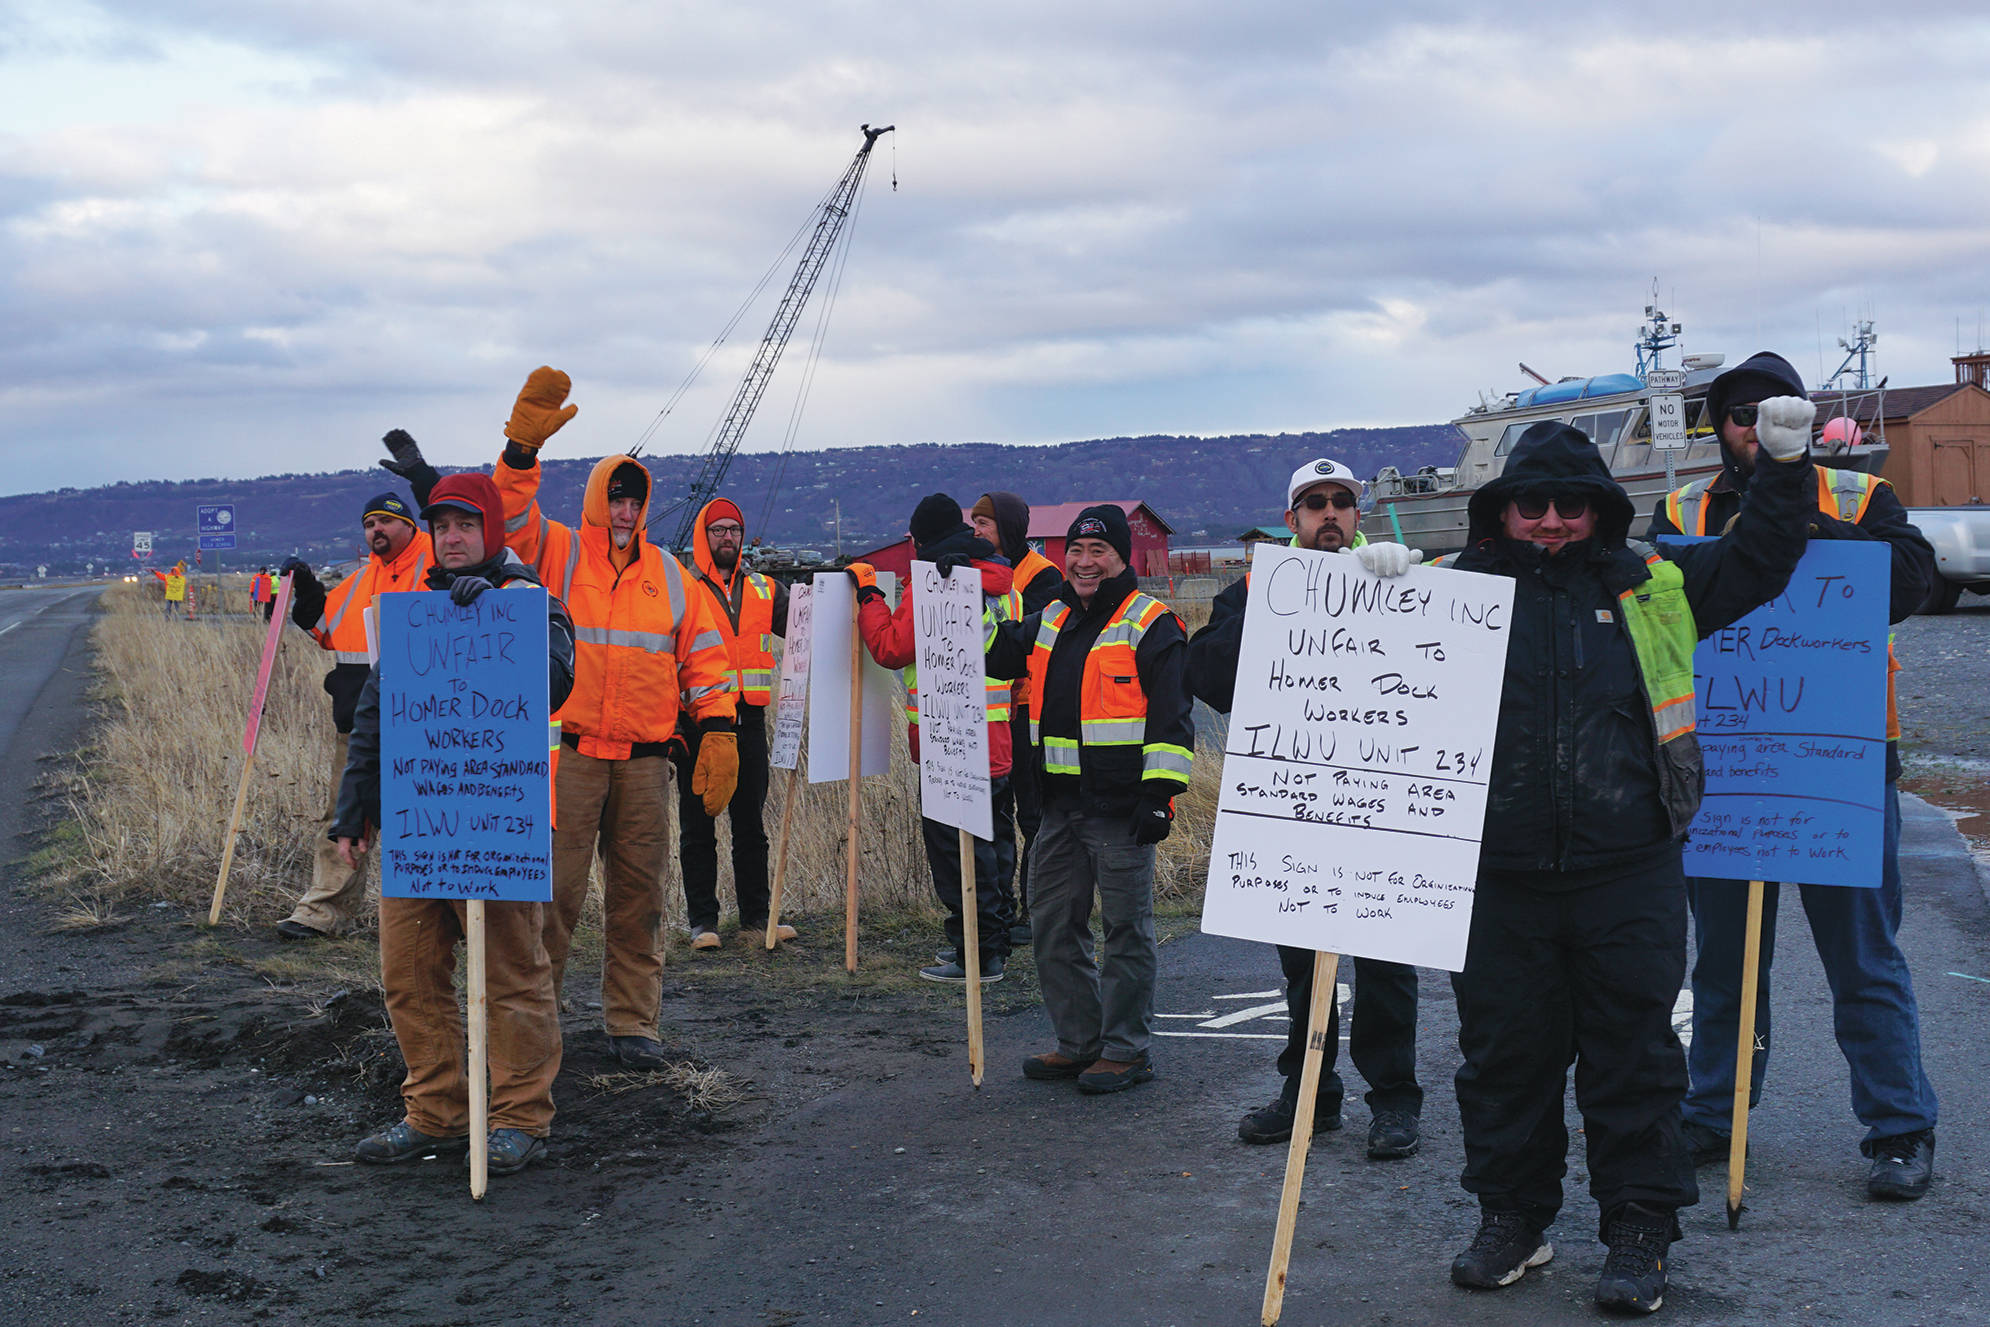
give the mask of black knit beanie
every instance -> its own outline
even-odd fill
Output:
[[[916,547],[923,548],[962,531],[972,532],[963,517],[962,510],[956,500],[943,493],[934,493],[920,500],[910,519],[908,530]]]
[[[389,515],[408,522],[411,526],[415,524],[415,515],[408,505],[396,492],[389,490],[373,497],[366,504],[362,512],[361,520],[376,513]]]
[[[1101,504],[1088,507],[1081,511],[1068,530],[1066,538],[1067,554],[1070,541],[1084,538],[1101,539],[1109,543],[1126,563],[1132,564],[1132,536],[1130,526],[1123,510],[1116,505]]]

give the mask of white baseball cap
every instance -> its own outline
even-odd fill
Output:
[[[1302,465],[1292,473],[1288,486],[1288,510],[1306,490],[1324,483],[1335,483],[1347,488],[1359,501],[1365,494],[1365,484],[1344,465],[1329,458],[1321,458]]]

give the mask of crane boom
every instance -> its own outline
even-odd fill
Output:
[[[685,498],[685,510],[671,548],[688,549],[698,512],[717,492],[801,314],[830,257],[854,202],[876,139],[896,128],[891,125],[876,128],[863,124],[864,142],[838,183],[818,209],[814,228],[798,265]]]

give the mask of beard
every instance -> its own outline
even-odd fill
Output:
[[[1313,550],[1332,552],[1348,545],[1351,541],[1351,537],[1343,533],[1338,526],[1331,522],[1326,522],[1315,532],[1310,546]]]
[[[737,565],[739,557],[739,549],[722,546],[716,546],[711,551],[714,564],[722,571],[729,572]]]
[[[633,529],[610,529],[611,539],[614,545],[618,550],[628,547],[633,537]]]

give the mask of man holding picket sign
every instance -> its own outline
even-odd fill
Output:
[[[1009,683],[1006,677],[983,676],[984,725],[987,731],[985,778],[996,805],[991,835],[974,835],[964,844],[958,821],[922,816],[922,834],[935,892],[948,914],[944,926],[949,948],[920,970],[922,979],[955,984],[969,980],[964,948],[963,850],[969,851],[974,881],[979,983],[1001,981],[1009,951],[1010,916],[1002,893],[1015,853],[1012,819],[1001,804],[1012,766],[1008,723]],[[996,559],[994,547],[973,532],[956,500],[945,494],[931,494],[920,501],[907,524],[919,559],[932,563],[943,578],[960,570],[978,579],[985,637],[991,641],[998,624],[1021,618],[1020,600],[1013,590],[1010,567]],[[871,564],[858,562],[845,569],[857,587],[859,635],[873,660],[884,668],[902,669],[907,693],[905,711],[912,757],[922,763],[920,682],[914,593],[906,593],[895,611],[889,607]]]
[[[406,1065],[403,1120],[356,1145],[356,1160],[386,1165],[468,1150],[486,1086],[465,1073],[465,1030],[458,1018],[453,976],[458,939],[471,943],[471,1071],[481,1070],[485,983],[489,1002],[489,1125],[484,1162],[492,1174],[516,1173],[542,1155],[554,1112],[551,1089],[562,1058],[558,1009],[541,928],[550,888],[550,742],[530,724],[566,702],[574,676],[573,627],[560,600],[543,593],[531,569],[504,545],[502,500],[488,476],[461,473],[437,483],[424,510],[436,558],[423,583],[473,613],[455,630],[383,657],[394,696],[384,722],[400,730],[426,718],[425,742],[409,746],[446,769],[421,766],[421,756],[396,761],[391,774],[399,792],[457,800],[429,806],[382,804],[383,666],[372,667],[360,693],[331,836],[347,863],[359,862],[378,826],[386,826],[380,923],[382,980],[389,1017]],[[503,629],[517,611],[505,587],[530,588],[529,605],[545,614],[545,708],[532,704],[526,692],[536,674],[527,656],[519,678],[500,673],[501,689],[469,665],[514,661],[513,645],[538,633]],[[462,685],[423,708],[409,702],[412,679],[453,671]],[[493,834],[527,836],[543,845],[538,855],[462,845]],[[492,739],[499,718],[528,721],[523,750]],[[429,596],[394,595],[385,604],[418,603]],[[428,774],[427,786],[401,782],[416,771]],[[382,644],[400,642],[383,622]],[[473,1194],[480,1168],[473,1157]]]
[[[1372,1113],[1366,1152],[1374,1160],[1406,1159],[1419,1151],[1422,1090],[1416,1076],[1417,975],[1413,966],[1356,956],[1350,1058],[1371,1086],[1366,1099]],[[1363,483],[1344,465],[1327,457],[1301,465],[1290,477],[1285,522],[1292,535],[1290,546],[1332,553],[1351,552],[1372,570],[1404,558],[1418,558],[1398,543],[1371,544],[1358,530]],[[1309,1028],[1315,951],[1281,944],[1275,948],[1287,984],[1288,1040],[1276,1063],[1284,1084],[1271,1103],[1248,1112],[1239,1124],[1238,1136],[1247,1143],[1268,1144],[1290,1139]],[[1226,588],[1213,602],[1210,620],[1189,642],[1188,673],[1191,693],[1221,714],[1231,711],[1248,593],[1248,576]],[[1343,1084],[1333,1065],[1338,1051],[1339,1009],[1330,994],[1320,1097],[1313,1114],[1314,1133],[1340,1129]]]
[[[1874,1198],[1911,1200],[1924,1196],[1931,1182],[1938,1101],[1922,1065],[1917,1004],[1907,963],[1896,941],[1903,903],[1899,851],[1897,664],[1888,645],[1883,838],[1877,888],[1801,883],[1802,904],[1831,990],[1837,1040],[1849,1066],[1854,1112],[1868,1129],[1860,1149],[1869,1158],[1868,1191]],[[1692,976],[1694,1033],[1689,1053],[1691,1084],[1684,1109],[1686,1140],[1698,1165],[1728,1160],[1742,994],[1745,922],[1750,886],[1744,881],[1694,878],[1687,882],[1697,944]],[[1719,428],[1724,470],[1669,494],[1652,514],[1650,537],[1723,535],[1735,520],[1758,467],[1758,417],[1764,397],[1804,392],[1797,370],[1781,357],[1764,351],[1719,376],[1709,388],[1706,411]],[[1818,468],[1810,539],[1882,545],[1888,553],[1889,622],[1899,622],[1918,610],[1936,573],[1934,554],[1885,479],[1853,471]],[[1769,968],[1773,960],[1778,885],[1763,885],[1758,921],[1760,953],[1750,1105],[1760,1099],[1770,1042]]]
[[[1500,477],[1478,490],[1468,505],[1468,545],[1455,567],[1513,579],[1516,589],[1466,966],[1453,977],[1464,1060],[1456,1079],[1466,1158],[1463,1186],[1481,1202],[1481,1227],[1451,1268],[1454,1283],[1485,1290],[1510,1284],[1554,1255],[1544,1234],[1560,1208],[1568,1139],[1562,1122],[1568,1070],[1572,1062],[1602,1240],[1609,1250],[1594,1298],[1605,1309],[1649,1314],[1663,1303],[1668,1245],[1681,1236],[1674,1212],[1699,1200],[1679,1122],[1687,1081],[1685,1054],[1670,1019],[1686,968],[1686,895],[1681,841],[1700,805],[1703,777],[1695,723],[1694,644],[1782,591],[1804,550],[1816,479],[1807,453],[1814,408],[1806,398],[1781,395],[1760,402],[1760,455],[1749,502],[1725,540],[1658,551],[1626,541],[1634,510],[1589,437],[1569,425],[1543,421],[1524,432]]]

